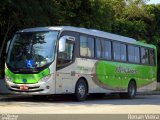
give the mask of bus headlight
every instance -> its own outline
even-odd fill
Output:
[[[9,82],[12,82],[10,78],[7,76],[5,76],[5,80]]]
[[[42,78],[40,82],[46,82],[53,76],[51,74],[47,76],[43,78]]]

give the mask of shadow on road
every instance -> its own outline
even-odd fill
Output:
[[[97,105],[109,104],[114,105],[160,105],[160,96],[156,95],[139,95],[134,99],[120,99],[118,95],[107,95],[103,98],[94,98],[90,96],[89,96],[87,100],[82,102],[76,102],[74,98],[75,97],[71,95],[67,95],[49,96],[44,96],[40,98],[36,98],[31,96],[21,96],[13,95],[7,96],[3,95],[5,96],[0,96],[0,106],[5,105],[16,104],[20,104],[31,105],[29,104],[36,105],[44,105],[49,104],[47,105],[56,104],[68,104],[73,106],[76,105],[86,105],[91,106],[96,104]]]

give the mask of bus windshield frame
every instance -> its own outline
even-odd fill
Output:
[[[55,31],[57,30],[53,31],[45,31],[27,32],[20,32],[15,34],[11,42],[8,52],[7,57],[7,61],[6,63],[8,67],[14,71],[38,71],[41,69],[43,69],[50,65],[55,59],[55,55],[57,42],[59,31]]]

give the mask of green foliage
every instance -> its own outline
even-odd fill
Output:
[[[124,19],[116,19],[114,24],[113,25],[112,32],[115,33],[126,36],[138,39],[139,40],[145,40],[146,38],[145,33],[146,35],[146,28],[147,26],[145,22],[141,21],[131,21]]]
[[[145,2],[149,0],[73,0],[31,0],[1,0],[0,3],[0,59],[1,57],[0,66],[4,66],[4,61],[3,57],[6,44],[7,40],[11,39],[16,30],[27,28],[29,27],[46,26],[71,25],[72,26],[83,27],[102,30],[126,36],[136,38],[134,39],[145,41],[149,43],[157,45],[158,49],[158,55],[160,60],[160,5],[147,5]],[[160,66],[160,61],[159,64]]]
[[[114,16],[111,4],[110,5],[110,0],[95,0],[93,1],[92,2],[92,7],[91,5],[92,10],[91,21],[90,19],[91,23],[91,26],[89,27],[96,29],[98,29],[106,31],[111,31],[112,22],[114,18],[113,16]]]

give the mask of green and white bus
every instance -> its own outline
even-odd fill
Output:
[[[156,47],[148,44],[137,41],[134,39],[97,30],[67,26],[61,26],[59,27],[43,27],[31,28],[17,31],[10,43],[7,50],[7,56],[5,68],[5,80],[8,88],[15,93],[27,95],[32,95],[36,96],[42,95],[65,94],[74,94],[76,99],[80,101],[85,100],[88,94],[97,94],[102,95],[106,93],[119,93],[120,97],[134,98],[137,91],[148,91],[156,89],[157,64]]]

